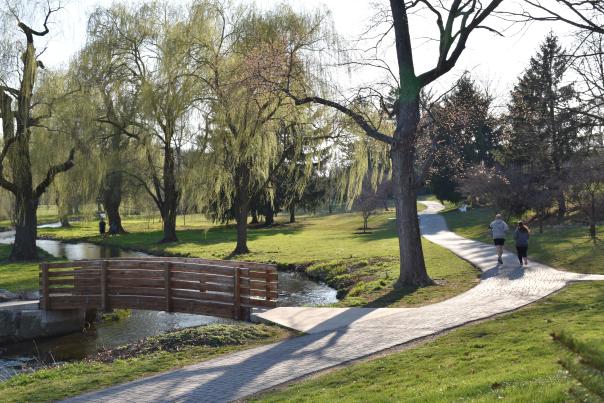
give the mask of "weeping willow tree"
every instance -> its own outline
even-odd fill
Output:
[[[101,156],[99,165],[103,173],[99,188],[99,198],[106,212],[110,228],[119,233],[127,233],[123,227],[120,210],[125,191],[125,185],[129,183],[126,173],[130,168],[128,154],[140,139],[140,128],[135,124],[138,111],[137,88],[129,85],[130,72],[127,64],[119,63],[115,60],[115,50],[109,45],[107,36],[94,36],[95,25],[91,24],[92,35],[85,47],[79,54],[75,73],[80,83],[85,90],[96,109],[93,119],[99,126],[92,141],[98,146]]]
[[[0,86],[0,116],[2,120],[3,143],[0,152],[0,186],[12,193],[15,198],[15,226],[16,230],[15,241],[10,256],[11,260],[37,260],[36,240],[37,232],[37,221],[36,214],[40,198],[47,190],[57,175],[73,167],[75,149],[65,150],[63,146],[60,152],[52,153],[53,157],[61,154],[68,157],[60,162],[54,161],[46,166],[41,176],[35,175],[32,159],[32,149],[38,136],[55,135],[57,128],[53,126],[52,116],[55,109],[73,90],[63,87],[56,93],[39,94],[36,88],[40,80],[38,73],[45,66],[38,58],[34,44],[34,40],[45,36],[50,32],[48,27],[49,19],[56,10],[48,6],[42,24],[43,30],[37,30],[18,18],[23,10],[9,5],[10,16],[16,20],[20,35],[26,41],[17,43],[10,51],[20,51],[21,55],[18,67],[10,74],[4,76]],[[12,30],[5,25],[1,27],[3,35],[11,35]],[[33,3],[34,11],[38,11],[37,3]]]
[[[160,242],[177,242],[176,227],[176,218],[180,196],[178,185],[176,148],[188,141],[182,137],[189,134],[189,130],[183,130],[187,113],[202,94],[196,72],[198,66],[190,61],[191,25],[182,9],[163,3],[154,3],[129,7],[124,4],[116,4],[109,8],[99,8],[92,14],[89,25],[90,40],[110,51],[109,67],[122,73],[121,79],[127,89],[132,93],[137,113],[125,122],[108,113],[106,121],[123,131],[126,122],[131,137],[137,141],[137,147],[145,153],[146,169],[142,172],[127,172],[145,188],[159,210],[163,221],[163,237]],[[202,18],[197,18],[196,32],[203,32],[205,24]]]
[[[202,187],[208,208],[213,211],[212,218],[223,219],[233,216],[237,225],[237,242],[233,254],[249,253],[247,242],[248,217],[252,200],[259,195],[265,195],[271,203],[274,196],[274,187],[270,186],[277,172],[288,158],[296,159],[309,135],[290,135],[287,142],[280,141],[283,134],[306,122],[287,95],[277,89],[275,84],[287,76],[286,68],[293,67],[303,69],[287,57],[298,42],[306,40],[305,34],[316,21],[311,17],[297,14],[285,6],[263,13],[251,7],[241,7],[229,12],[218,3],[197,2],[193,10],[195,18],[207,19],[211,15],[216,28],[211,36],[206,32],[195,32],[193,38],[193,57],[203,73],[199,78],[208,92],[206,133],[205,172],[209,181]],[[300,82],[290,85],[304,85]]]

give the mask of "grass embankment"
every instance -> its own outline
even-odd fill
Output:
[[[38,288],[39,262],[22,262],[16,263],[8,261],[11,249],[11,245],[0,245],[0,289],[6,289],[10,291],[15,292],[34,290]],[[38,250],[39,256],[49,260],[53,260],[53,258],[42,250]]]
[[[539,303],[498,319],[462,328],[416,348],[371,361],[351,366],[261,397],[257,400],[266,402],[291,401],[388,402],[392,401],[445,402],[461,400],[468,401],[495,401],[500,399],[519,402],[563,402],[568,400],[567,392],[574,382],[564,373],[557,361],[566,354],[564,349],[552,340],[551,332],[563,330],[583,343],[589,344],[600,358],[604,358],[604,284],[577,284]]]
[[[477,271],[469,264],[443,248],[424,240],[423,244],[429,274],[439,285],[423,288],[393,289],[393,284],[398,277],[398,246],[393,212],[385,212],[370,218],[370,233],[364,234],[359,230],[362,220],[358,214],[341,214],[300,217],[295,224],[280,223],[270,228],[250,228],[248,245],[252,253],[236,258],[262,262],[275,263],[283,267],[304,269],[311,277],[325,282],[339,291],[342,306],[407,306],[430,303],[448,298],[472,287],[477,281]],[[129,218],[124,221],[124,226],[130,233],[103,240],[97,235],[97,222],[74,222],[71,228],[47,229],[40,230],[41,235],[64,240],[82,240],[145,251],[156,254],[226,259],[234,247],[236,236],[233,226],[214,226],[206,222],[187,220],[192,224],[178,228],[179,243],[157,244],[162,235],[158,224],[150,224],[143,219]]]
[[[537,228],[532,228],[529,250],[529,258],[557,268],[583,273],[604,274],[604,242],[601,240],[595,243],[590,238],[586,226],[574,225],[567,225],[545,226],[541,234]],[[469,209],[467,213],[461,213],[455,209],[444,213],[449,228],[460,235],[468,238],[490,243],[491,241],[488,225],[494,218],[496,210],[489,208]],[[510,230],[506,247],[510,250],[516,250]],[[600,225],[597,229],[600,234],[604,234],[604,226]],[[509,224],[513,231],[516,221],[512,220]]]
[[[293,334],[277,327],[262,325],[209,325],[203,327],[183,330],[149,338],[135,344],[111,350],[103,351],[87,360],[65,364],[51,368],[39,370],[33,373],[18,375],[4,382],[0,382],[0,402],[40,402],[53,401],[122,383],[161,372],[210,359],[222,354],[230,353],[283,339]]]

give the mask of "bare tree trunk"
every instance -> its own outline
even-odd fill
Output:
[[[257,224],[259,223],[258,214],[257,210],[255,209],[254,208],[251,212],[252,217],[251,224]]]
[[[250,252],[247,245],[247,230],[250,200],[249,193],[249,187],[250,173],[248,167],[243,164],[237,169],[236,176],[236,180],[235,215],[237,231],[237,243],[233,254],[246,254]]]
[[[105,187],[102,194],[103,204],[107,213],[108,220],[110,228],[115,228],[117,233],[124,234],[126,233],[122,225],[120,210],[122,199],[123,175],[121,169],[121,134],[120,130],[116,128],[113,136],[111,140],[110,157],[111,161],[110,171],[106,174],[104,182]]]
[[[14,143],[8,154],[14,182],[16,186],[15,201],[15,225],[16,231],[14,244],[10,255],[10,259],[15,261],[30,260],[37,260],[38,256],[36,247],[37,229],[37,214],[38,200],[34,197],[32,189],[33,185],[29,145],[30,135],[29,131],[19,123],[17,125],[17,132],[18,138]]]
[[[31,198],[26,195],[22,194],[16,198],[16,212],[15,229],[16,227],[15,241],[9,259],[15,261],[25,261],[38,259],[36,244],[37,232],[37,219],[36,214],[38,205],[38,201]]]
[[[416,92],[411,90],[404,94],[400,95],[399,102],[398,127],[394,137],[399,141],[391,149],[391,154],[396,212],[396,223],[399,243],[400,263],[400,274],[396,285],[400,287],[405,286],[424,286],[434,284],[427,273],[424,260],[416,205],[417,195],[416,173],[414,164],[415,158],[415,140],[419,116],[419,88]]]
[[[176,210],[173,208],[168,209],[167,207],[166,210],[162,212],[163,232],[163,237],[160,243],[178,242],[178,239],[176,233]]]
[[[105,188],[103,189],[102,198],[104,207],[107,214],[110,229],[111,228],[115,228],[118,233],[122,234],[126,233],[123,227],[120,212],[120,208],[122,200],[122,188],[123,178],[122,173],[115,171],[107,174],[105,178]]]
[[[246,254],[250,252],[247,245],[247,222],[248,216],[247,205],[238,206],[237,211],[236,223],[237,233],[237,242],[235,250],[234,249],[233,254]]]
[[[295,223],[296,222],[295,205],[296,204],[292,203],[289,208],[290,216],[289,222],[291,223]]]
[[[264,209],[264,218],[265,216],[264,225],[266,226],[270,226],[274,224],[274,210],[271,204],[267,203]]]
[[[592,192],[591,197],[591,204],[590,208],[591,212],[589,219],[589,233],[591,238],[593,242],[596,242],[597,238],[596,223],[596,207],[595,196]]]
[[[164,171],[163,175],[164,189],[165,189],[164,194],[163,207],[161,210],[163,225],[163,237],[160,243],[178,242],[178,238],[176,234],[176,223],[177,213],[179,194],[176,187],[175,166],[174,151],[169,144],[168,142],[164,149]]]
[[[567,212],[567,209],[565,196],[563,191],[562,191],[557,194],[558,213],[558,220],[561,221],[563,220]]]

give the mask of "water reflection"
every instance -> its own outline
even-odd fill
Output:
[[[279,299],[278,306],[299,306],[332,304],[338,301],[336,297],[337,291],[323,284],[309,280],[304,274],[295,272],[279,272],[278,279]]]
[[[212,323],[233,323],[235,321],[208,316],[136,310],[132,312],[130,316],[117,321],[104,321],[80,332],[58,337],[37,340],[36,342],[26,341],[9,345],[0,348],[0,357],[4,358],[27,357],[37,357],[45,362],[74,360],[80,359],[95,352],[104,347],[108,348],[126,344],[146,337],[184,328],[205,325]]]
[[[103,347],[113,347],[169,331],[212,323],[230,323],[234,321],[208,316],[150,311],[133,311],[129,317],[115,322],[103,322],[81,332],[59,337],[18,343],[8,346],[0,347],[0,378],[2,378],[3,366],[11,368],[14,362],[18,369],[18,361],[11,359],[17,357],[37,357],[47,362],[79,359],[93,353]],[[311,281],[302,273],[279,272],[279,306],[294,306],[323,305],[337,302],[336,291],[328,286]],[[83,242],[79,243],[65,243],[54,240],[37,240],[37,246],[53,256],[73,260],[125,257],[149,257],[152,256],[142,252],[124,250],[117,247]],[[7,244],[14,241],[14,231],[0,232],[0,243]],[[59,227],[60,223],[44,225],[40,227]]]

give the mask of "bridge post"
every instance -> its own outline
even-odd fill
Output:
[[[40,264],[41,273],[40,271],[41,279],[42,292],[41,309],[44,310],[48,310],[50,306],[49,302],[49,285],[48,266],[47,262]]]
[[[234,283],[234,302],[235,316],[234,314],[236,320],[240,320],[241,314],[241,294],[240,290],[241,286],[241,272],[239,267],[235,267]]]
[[[107,269],[108,263],[105,259],[101,263],[101,308],[102,312],[107,312],[109,308],[109,302],[107,286]]]
[[[265,268],[265,284],[266,300],[269,301],[271,300],[270,293],[270,276],[271,270],[270,272],[269,268]]]
[[[164,281],[166,305],[166,312],[173,312],[172,300],[171,279],[171,268],[172,264],[168,262],[169,263],[164,263]]]

